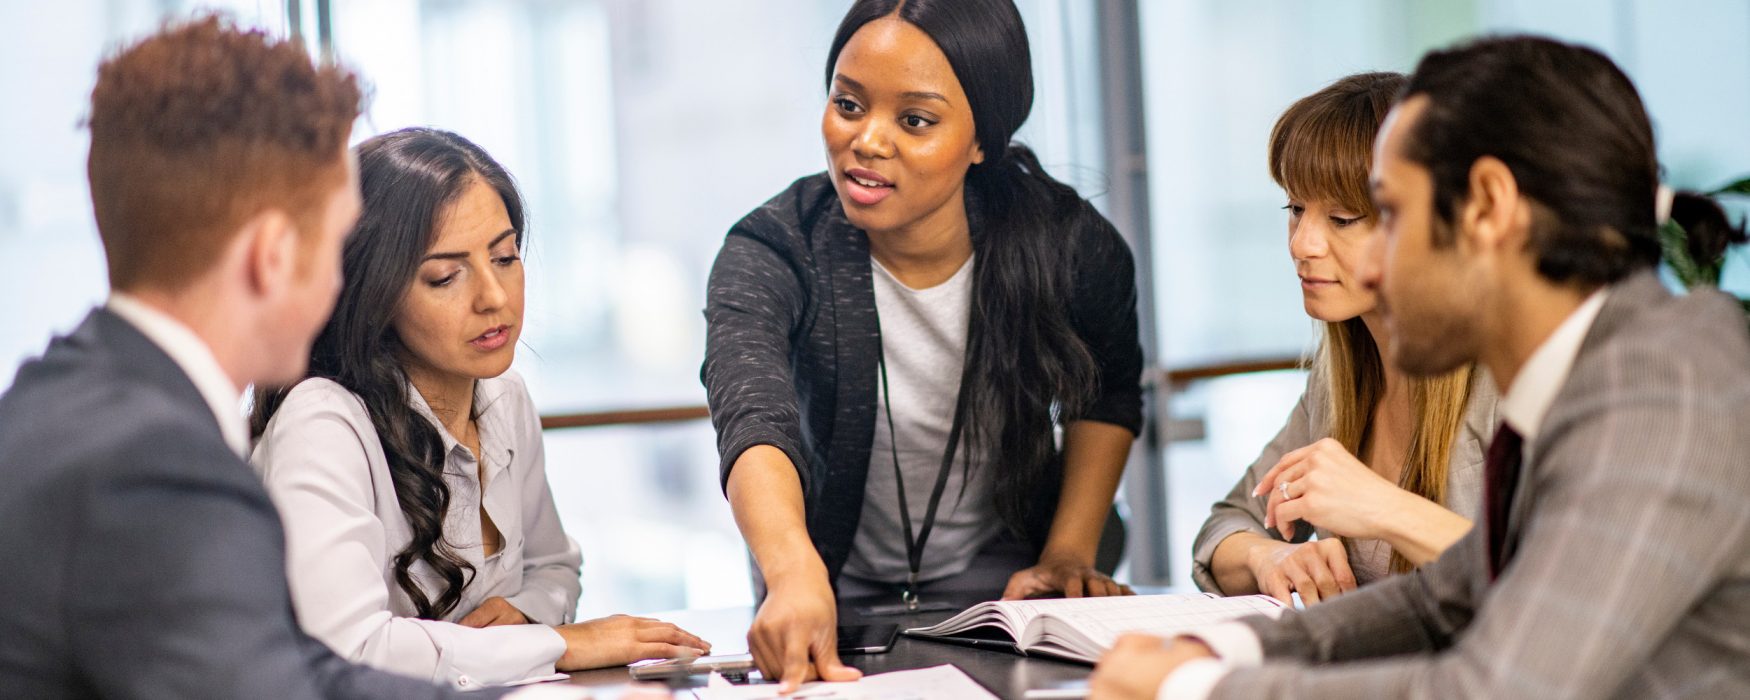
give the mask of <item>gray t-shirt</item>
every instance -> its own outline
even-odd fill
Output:
[[[905,582],[909,567],[890,445],[897,448],[914,535],[919,532],[941,464],[961,382],[968,333],[974,262],[970,259],[947,282],[921,291],[908,288],[871,257],[873,286],[892,402],[893,430],[890,434],[886,416],[887,394],[878,388],[876,422],[861,518],[844,572],[860,578],[892,582]],[[962,573],[977,552],[1001,529],[991,499],[991,467],[982,455],[971,455],[964,440],[957,452],[932,532],[923,551],[920,580],[930,580]],[[972,481],[967,480],[968,459],[972,466]]]

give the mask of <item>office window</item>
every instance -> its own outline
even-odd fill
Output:
[[[197,3],[174,0],[67,0],[60,2],[11,2],[0,4],[0,95],[6,95],[6,108],[0,111],[0,176],[0,260],[6,263],[7,273],[0,276],[0,307],[10,332],[0,335],[0,392],[10,385],[17,363],[40,353],[52,333],[70,331],[83,317],[84,312],[107,295],[106,268],[91,212],[85,169],[89,133],[81,129],[99,61],[121,42],[152,32],[164,18],[184,15]],[[226,2],[201,2],[198,6],[227,12],[242,22],[283,33],[285,24],[280,3],[233,0]]]

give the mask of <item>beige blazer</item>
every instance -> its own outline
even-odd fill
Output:
[[[1193,549],[1193,580],[1201,590],[1222,594],[1211,569],[1215,549],[1224,539],[1238,532],[1248,532],[1283,541],[1281,533],[1263,526],[1266,499],[1250,495],[1260,479],[1287,453],[1329,436],[1329,388],[1322,371],[1316,369],[1309,374],[1307,387],[1282,429],[1268,444],[1227,496],[1213,505],[1210,514],[1195,539]],[[1474,521],[1479,517],[1482,499],[1484,448],[1499,422],[1496,407],[1498,396],[1493,382],[1481,368],[1473,374],[1471,395],[1457,440],[1450,456],[1446,508]],[[1381,540],[1346,541],[1351,569],[1362,586],[1389,574],[1391,548]],[[1311,533],[1302,526],[1294,542],[1310,540]],[[1332,536],[1321,528],[1317,533],[1321,538]]]

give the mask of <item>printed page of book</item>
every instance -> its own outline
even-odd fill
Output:
[[[1165,637],[1183,633],[1196,628],[1255,614],[1277,617],[1287,606],[1268,596],[1217,597],[1211,594],[1170,594],[1161,595],[1034,601],[1036,618],[1022,643],[1026,650],[1091,663],[1123,634],[1133,632]]]
[[[1030,603],[1035,601],[990,601],[976,604],[961,612],[937,624],[921,628],[906,629],[908,635],[941,636],[954,635],[979,626],[991,626],[1002,630],[1018,643],[1036,613]]]

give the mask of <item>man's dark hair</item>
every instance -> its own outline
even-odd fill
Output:
[[[1455,217],[1470,192],[1469,177],[1474,162],[1487,155],[1498,159],[1510,169],[1522,194],[1534,202],[1535,215],[1529,244],[1541,275],[1553,282],[1597,286],[1620,280],[1635,270],[1656,265],[1660,258],[1655,209],[1659,175],[1652,125],[1642,101],[1631,81],[1608,57],[1593,49],[1534,36],[1484,37],[1424,56],[1405,89],[1404,100],[1426,94],[1429,103],[1406,140],[1406,157],[1429,169],[1433,181],[1436,245],[1449,245],[1455,235]],[[1672,214],[1689,232],[1691,251],[1707,259],[1717,258],[1728,243],[1744,241],[1743,228],[1732,226],[1717,204],[1698,195],[1677,194]]]

